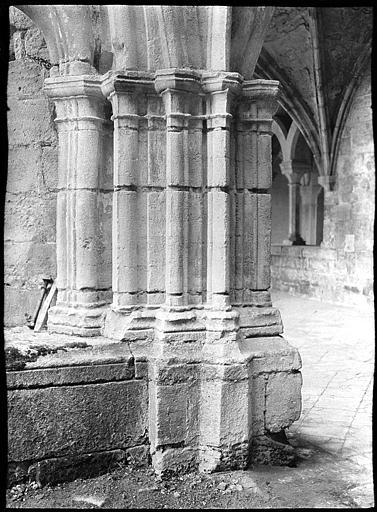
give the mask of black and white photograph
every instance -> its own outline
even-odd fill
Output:
[[[0,47],[4,86],[3,217],[3,296],[5,465],[4,500],[8,509],[234,509],[374,508],[372,413],[375,338],[374,299],[375,148],[373,135],[372,88],[373,4],[320,2],[286,5],[12,4],[1,8],[3,32]]]

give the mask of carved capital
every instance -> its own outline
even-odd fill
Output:
[[[112,120],[121,119],[132,126],[137,125],[139,117],[138,112],[138,96],[152,93],[156,94],[154,89],[153,74],[148,72],[128,71],[125,73],[110,71],[103,77],[101,88],[103,95],[112,103],[113,113]]]
[[[99,76],[89,75],[83,75],[79,76],[58,76],[45,79],[44,88],[44,92],[53,100],[68,99],[72,97],[88,97],[97,98],[104,101],[104,98],[101,89],[101,80]]]
[[[175,92],[196,93],[200,92],[200,75],[192,69],[184,69],[172,68],[170,69],[165,69],[157,70],[155,74],[155,88],[158,93],[163,93],[168,90],[174,90]]]
[[[278,99],[280,95],[279,81],[257,79],[259,80],[244,81],[242,88],[242,100],[240,104],[240,120],[244,122],[250,122],[254,123],[256,129],[270,131],[271,129],[272,118],[278,107]]]
[[[202,88],[205,93],[215,93],[225,91],[235,95],[239,95],[242,91],[242,87],[243,77],[238,73],[233,73],[220,72],[216,73],[204,73],[202,77]]]
[[[105,118],[104,111],[106,101],[101,90],[101,79],[97,76],[86,75],[84,76],[61,76],[49,78],[45,80],[44,88],[45,94],[54,101],[56,106],[56,114],[55,123],[59,126],[63,123],[73,121],[80,121],[83,127],[91,125],[91,123],[103,123]]]
[[[295,184],[299,185],[303,176],[311,171],[311,166],[305,162],[301,162],[289,160],[281,162],[280,167],[282,174],[288,178],[289,184]]]
[[[104,75],[101,86],[102,92],[105,97],[111,100],[112,96],[118,94],[141,94],[154,92],[154,73],[135,71],[130,70],[125,73],[113,71],[110,71]]]
[[[242,85],[243,77],[237,73],[227,73],[217,72],[219,73],[204,74],[202,78],[202,87],[204,92],[210,95],[211,101],[210,112],[208,116],[208,128],[213,129],[219,127],[223,128],[229,126],[229,123],[232,118],[232,113],[235,107],[237,101],[242,91]]]

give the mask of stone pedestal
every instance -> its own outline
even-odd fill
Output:
[[[56,123],[59,139],[59,174],[57,208],[57,282],[58,292],[57,303],[49,312],[48,329],[53,332],[90,336],[99,335],[103,322],[103,316],[109,297],[109,291],[103,289],[100,283],[101,239],[98,201],[101,176],[103,171],[102,156],[103,129],[105,121],[104,110],[104,102],[98,78],[89,75],[74,77],[57,77],[46,80],[45,91],[54,100],[56,108]]]

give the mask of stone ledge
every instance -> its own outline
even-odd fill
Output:
[[[290,372],[299,370],[302,366],[301,362],[301,358],[297,349],[289,344],[283,337],[277,336],[271,337],[247,338],[240,342],[240,352],[247,358],[251,360],[251,370],[253,377],[261,373],[284,372],[288,371]]]
[[[52,368],[47,368],[19,371],[12,371],[7,373],[7,389],[22,389],[50,387],[90,384],[129,380],[135,378],[135,370],[134,359],[130,357],[127,362],[112,364],[100,364],[84,366],[76,366]]]
[[[115,342],[102,337],[95,337],[85,340],[78,336],[72,336],[60,334],[50,334],[46,332],[35,333],[26,327],[22,328],[8,329],[4,331],[6,363],[6,370],[11,371],[30,370],[78,366],[86,366],[121,363],[129,363],[133,356],[127,343]]]

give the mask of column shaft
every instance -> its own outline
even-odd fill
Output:
[[[114,133],[114,171],[113,182],[114,186],[113,205],[113,304],[114,308],[138,304],[138,224],[137,195],[139,152],[139,117],[137,111],[137,97],[133,91],[113,92],[109,97],[113,107]]]
[[[197,74],[172,70],[156,72],[155,85],[157,92],[161,93],[164,102],[166,118],[166,227],[165,250],[166,254],[165,265],[165,307],[170,308],[185,306],[188,302],[188,263],[187,259],[188,241],[188,231],[187,221],[189,190],[188,192],[190,161],[188,133],[192,98],[192,93],[198,92],[199,86]]]
[[[230,243],[231,202],[230,198],[231,186],[231,139],[230,132],[233,106],[236,96],[240,89],[240,76],[236,74],[221,75],[204,79],[204,90],[208,93],[207,100],[208,117],[207,122],[207,151],[208,173],[207,179],[208,199],[207,234],[207,305],[212,308],[226,309],[230,307],[230,284],[231,280]]]
[[[300,235],[299,231],[300,221],[300,212],[299,203],[300,193],[299,195],[300,183],[289,182],[288,186],[289,188],[289,240],[295,243],[298,239]]]
[[[179,189],[184,185],[185,168],[188,163],[187,133],[188,127],[188,120],[185,113],[173,113],[172,109],[177,98],[173,97],[183,93],[166,91],[163,96],[166,112],[166,268],[165,290],[166,294],[166,306],[180,306],[187,303],[187,296],[184,289],[184,282],[188,271],[184,264],[184,260],[186,247],[184,233],[184,208],[185,192]]]
[[[270,189],[272,181],[271,146],[271,134],[272,117],[277,107],[278,82],[261,80],[245,81],[243,87],[243,97],[239,109],[238,134],[242,161],[239,166],[242,171],[239,182],[237,186],[241,188],[243,196],[243,227],[242,234],[244,259],[243,264],[243,305],[271,306],[269,291],[270,286],[271,220],[271,206]]]
[[[99,178],[102,171],[102,150],[104,115],[104,99],[101,93],[100,86],[96,79],[76,77],[64,78],[58,77],[46,81],[45,91],[55,101],[57,116],[55,120],[58,126],[59,142],[59,177],[57,207],[57,274],[58,298],[56,307],[51,309],[49,317],[49,331],[91,335],[99,334],[102,324],[103,307],[106,303],[106,290],[99,290],[99,269],[101,261],[98,200],[99,188]]]
[[[302,210],[302,221],[305,239],[309,245],[317,245],[318,242],[317,237],[317,229],[318,199],[322,186],[311,183],[308,185],[301,185],[300,190]]]

